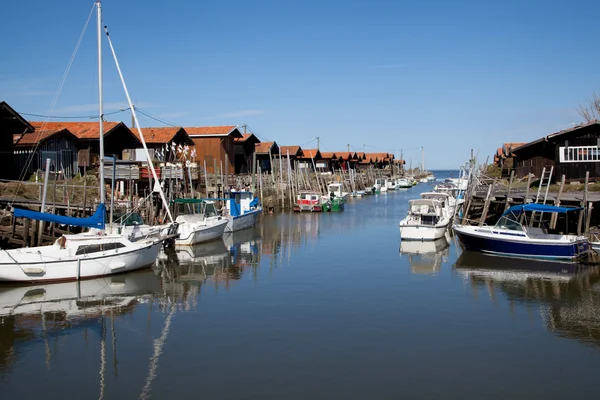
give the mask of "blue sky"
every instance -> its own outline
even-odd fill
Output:
[[[425,147],[426,165],[429,169],[455,168],[468,159],[472,147],[482,161],[504,142],[533,140],[581,121],[575,109],[599,89],[600,42],[595,31],[600,1],[325,1],[206,1],[104,0],[104,24],[108,25],[134,104],[147,113],[181,126],[246,124],[264,140],[275,140],[280,144],[316,147],[315,137],[320,136],[322,151],[344,150],[349,143],[352,150],[403,152],[406,160],[416,165],[421,157],[420,146]],[[5,38],[0,66],[0,97],[22,113],[63,116],[92,116],[97,110],[95,15],[92,19],[54,110],[49,108],[81,31],[93,6],[93,0],[63,0],[56,2],[30,0],[4,3],[0,17],[0,30]],[[105,113],[126,107],[126,101],[105,41],[104,63]],[[122,112],[106,119],[130,121],[130,113]],[[143,116],[142,126],[162,126],[159,122]]]

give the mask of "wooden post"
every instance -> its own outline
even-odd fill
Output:
[[[258,174],[258,184],[260,191],[260,198],[262,204],[263,202],[263,208],[264,206],[263,188],[262,179],[262,172],[260,167],[257,168]]]
[[[256,182],[255,180],[257,172],[256,159],[256,152],[253,152],[252,166],[251,171],[251,184],[252,192],[255,193],[256,191]],[[262,200],[262,194],[261,196],[261,202]]]
[[[204,160],[204,171],[205,189],[205,196],[207,199],[209,195],[208,188],[209,184],[208,179],[207,169],[206,160]]]
[[[560,206],[561,203],[560,200],[564,187],[566,178],[564,174],[563,174],[561,178],[561,183],[559,189],[559,191],[555,200],[554,203],[555,206]],[[557,213],[552,213],[551,217],[550,226],[551,230],[556,228],[557,220]]]
[[[530,189],[530,187],[532,176],[530,173],[528,176],[528,180],[527,184],[525,197],[523,203],[523,204],[527,204],[528,202],[528,197]]]
[[[30,221],[27,217],[24,221],[23,230],[23,247],[27,247],[29,243],[30,235],[29,233],[30,229]]]
[[[582,230],[583,218],[587,201],[588,186],[589,178],[589,169],[586,173],[584,187],[584,191],[582,200],[580,204],[581,207],[584,207],[584,209],[580,211],[579,216],[577,228],[577,234],[580,235],[582,234]]]
[[[489,207],[493,191],[495,186],[496,180],[494,179],[493,183],[489,186],[484,205],[484,208],[479,222],[479,226],[480,226],[484,225],[489,209]]]
[[[591,220],[591,216],[593,208],[593,202],[588,202],[587,214],[586,217],[585,230],[585,234],[587,235],[589,231]]]
[[[504,210],[505,211],[510,207],[509,200],[512,186],[514,177],[514,170],[511,170],[511,173],[508,188],[506,197],[505,201]]]
[[[283,184],[283,175],[282,160],[282,156],[280,152],[279,157],[279,178],[281,194],[281,203],[282,211],[286,210],[285,209],[285,196]]]
[[[221,192],[222,194],[217,197],[224,197],[224,180],[223,167],[223,163],[221,160],[220,167],[220,178]],[[226,153],[225,158],[226,161],[225,164],[226,166],[228,162],[228,156]]]

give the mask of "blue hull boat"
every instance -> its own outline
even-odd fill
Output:
[[[588,240],[585,236],[552,234],[542,227],[532,227],[520,223],[520,215],[525,212],[550,213],[564,213],[582,209],[576,208],[559,207],[539,204],[526,204],[509,208],[501,217],[494,227],[482,226],[454,225],[453,230],[466,249],[488,253],[517,257],[562,260],[572,260],[588,256],[591,249]]]

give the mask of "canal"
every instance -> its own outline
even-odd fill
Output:
[[[437,243],[400,243],[398,222],[407,212],[407,201],[434,184],[420,184],[412,189],[350,200],[343,213],[263,215],[257,227],[196,248],[163,254],[153,270],[75,283],[32,286],[0,286],[0,390],[4,397],[58,399],[118,398],[295,399],[382,399],[386,398],[453,399],[555,399],[592,397],[600,364],[600,273],[597,268],[568,264],[526,262],[463,252],[452,237]]]

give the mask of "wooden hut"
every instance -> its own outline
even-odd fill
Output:
[[[18,179],[20,170],[14,161],[14,153],[15,149],[13,137],[18,134],[30,133],[34,131],[34,127],[5,102],[1,100],[0,105],[0,179]]]
[[[195,145],[197,162],[201,165],[206,162],[207,173],[215,173],[220,170],[222,166],[224,172],[231,172],[235,171],[235,162],[234,143],[236,138],[243,138],[242,134],[236,126],[205,126],[203,127],[184,127],[185,130],[193,141]]]
[[[520,178],[531,174],[540,178],[544,167],[549,168],[554,166],[553,180],[559,179],[564,174],[568,181],[583,181],[588,170],[592,181],[600,181],[600,121],[594,121],[578,125],[574,127],[551,134],[512,150],[515,156],[515,175]]]
[[[273,164],[274,159],[279,156],[280,151],[279,147],[275,141],[269,142],[263,142],[255,144],[255,150],[258,167],[260,167],[262,172],[271,172]]]
[[[319,149],[302,149],[302,155],[298,157],[298,164],[299,168],[307,168],[313,171],[313,161],[315,166],[317,170],[324,169],[328,166],[322,162],[322,157]]]
[[[261,143],[260,139],[252,133],[244,133],[242,136],[234,139],[235,167],[235,174],[244,173],[251,173],[253,170],[253,156],[256,144]]]
[[[172,161],[192,158],[192,150],[194,146],[194,142],[183,127],[149,127],[147,128],[142,128],[142,132],[145,141],[150,153],[154,160],[161,161]],[[125,153],[122,159],[133,161],[146,161],[146,154],[140,149],[135,149],[135,153]],[[138,140],[140,139],[137,128],[132,128],[132,131]]]
[[[33,125],[42,127],[46,130],[52,132],[56,132],[66,129],[78,139],[81,143],[77,158],[79,167],[96,165],[99,161],[99,123],[95,121],[93,122],[32,122]],[[141,144],[139,140],[127,126],[122,122],[110,122],[108,121],[103,123],[104,151],[107,158],[114,154],[118,158],[122,158],[123,152],[131,149],[140,148]]]
[[[22,173],[22,178],[26,179],[28,175],[36,171],[45,169],[45,164],[47,159],[51,159],[51,170],[56,172],[58,178],[70,178],[79,172],[78,167],[78,152],[82,145],[81,141],[66,128],[51,129],[44,124],[34,123],[35,131],[14,136],[15,145],[14,158],[15,165]]]

